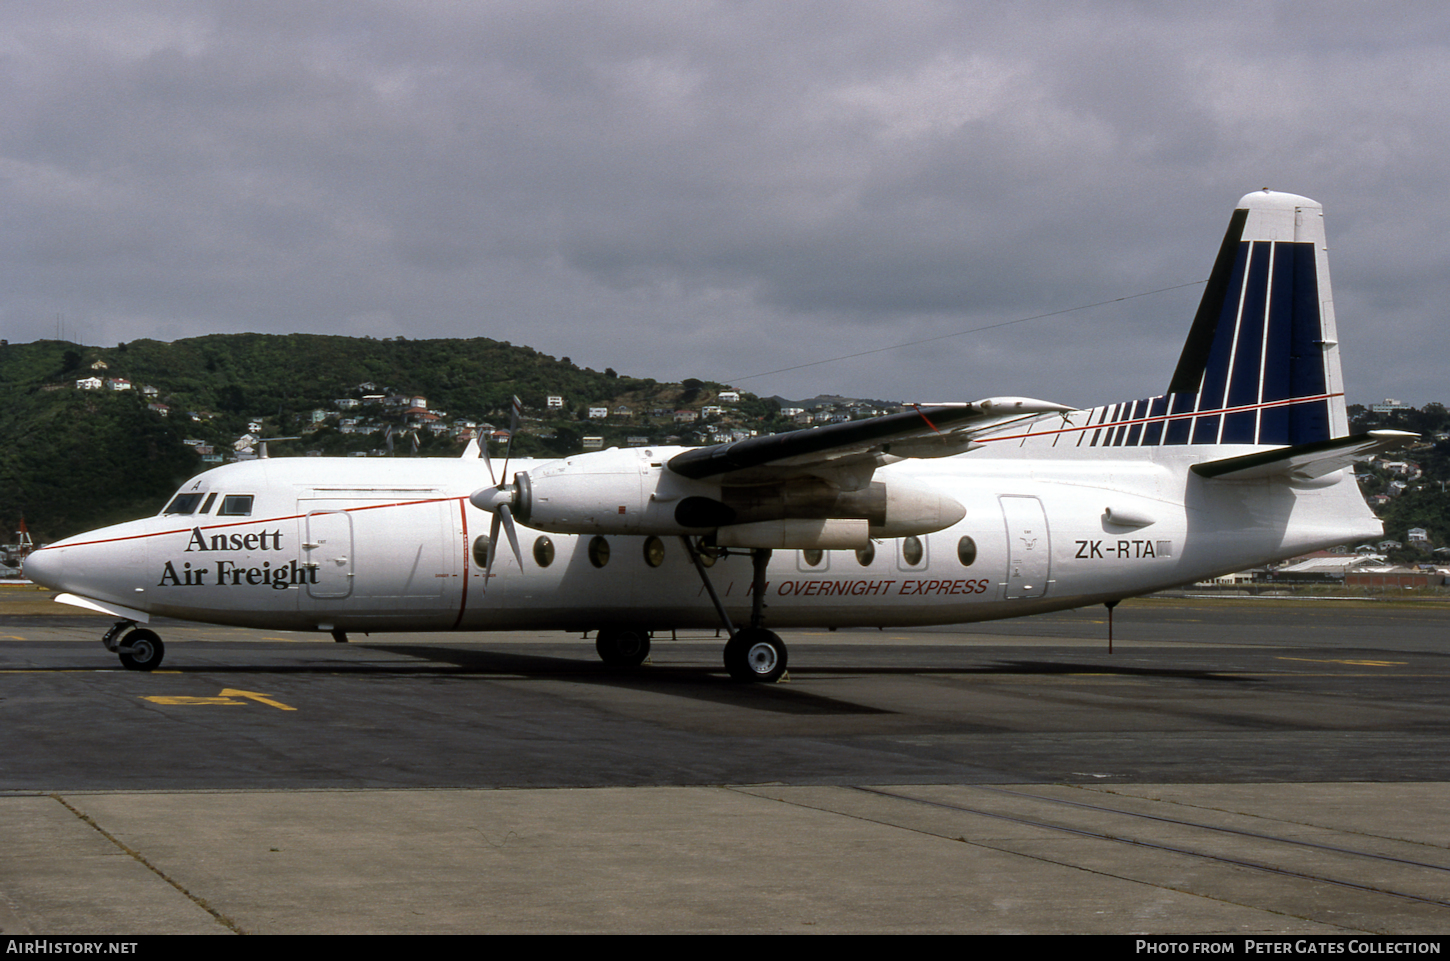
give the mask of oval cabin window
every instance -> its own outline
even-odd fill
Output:
[[[975,561],[977,554],[977,548],[973,539],[968,536],[964,536],[959,541],[957,547],[957,552],[960,563],[965,567],[971,566]]]
[[[919,537],[912,535],[904,539],[902,546],[902,557],[906,564],[914,567],[922,562],[924,555],[923,545]]]
[[[608,563],[610,555],[610,547],[604,537],[596,535],[590,541],[588,545],[588,557],[592,565],[598,568],[602,568]]]

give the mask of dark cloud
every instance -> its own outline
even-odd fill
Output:
[[[8,7],[0,37],[0,203],[5,335],[14,341],[53,335],[57,317],[91,343],[236,330],[500,337],[592,365],[658,377],[737,377],[937,337],[914,347],[740,381],[747,389],[802,397],[819,392],[944,399],[1017,392],[1084,404],[1161,390],[1193,312],[1195,289],[1181,290],[1007,326],[1002,323],[1203,279],[1234,200],[1261,185],[1308,194],[1325,203],[1351,399],[1445,400],[1432,338],[1445,289],[1442,171],[1450,134],[1445,11],[1432,5],[1224,3],[1197,11],[1143,3],[747,2],[458,4],[450,2],[124,2]]]

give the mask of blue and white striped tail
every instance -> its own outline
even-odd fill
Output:
[[[1343,437],[1348,431],[1320,205],[1306,197],[1264,190],[1244,196],[1235,210],[1167,394],[1093,409],[1076,446],[1248,445],[1289,446]]]

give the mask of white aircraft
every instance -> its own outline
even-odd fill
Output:
[[[547,461],[517,461],[514,475],[498,477],[474,444],[461,459],[262,459],[215,468],[189,481],[158,515],[59,541],[29,555],[24,571],[64,602],[120,618],[102,640],[129,668],[152,670],[163,660],[163,642],[143,625],[154,616],[281,630],[332,632],[533,630],[596,631],[596,650],[608,664],[636,666],[647,658],[652,634],[673,629],[724,627],[724,665],[736,680],[775,681],[787,668],[787,648],[770,627],[932,625],[1004,618],[1118,600],[1382,533],[1347,467],[1355,460],[1416,436],[1390,430],[1349,436],[1320,205],[1302,196],[1265,191],[1244,196],[1234,212],[1167,394],[1083,410],[1017,397],[918,407],[888,416],[702,448],[613,449]],[[512,551],[496,551],[502,533]]]

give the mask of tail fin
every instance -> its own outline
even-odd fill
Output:
[[[1301,196],[1264,190],[1243,197],[1234,213],[1166,395],[1098,407],[1067,417],[1065,426],[1053,426],[1045,419],[1022,443],[1092,447],[1143,447],[1197,445],[1291,446],[1323,442],[1348,435],[1348,430],[1320,204]]]
[[[1326,254],[1322,207],[1306,197],[1263,190],[1243,197],[1234,213],[1169,389],[1170,417],[1162,443],[1292,445],[1324,441],[1347,434],[1348,428]]]

